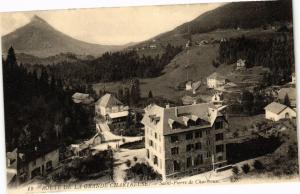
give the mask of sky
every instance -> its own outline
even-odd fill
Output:
[[[28,23],[33,16],[37,15],[45,20],[56,29],[68,35],[80,40],[92,43],[115,45],[126,44],[132,42],[138,42],[146,40],[159,34],[173,29],[179,25],[189,21],[195,18],[205,12],[216,8],[223,4],[219,3],[211,3],[209,4],[203,4],[154,6],[136,7],[105,8],[83,9],[57,10],[45,11],[23,12],[0,13],[1,19],[1,35],[4,35]]]

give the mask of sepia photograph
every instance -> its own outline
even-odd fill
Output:
[[[95,191],[106,188],[157,187],[168,187],[186,185],[217,185],[221,184],[299,182],[299,163],[298,158],[296,72],[294,45],[293,0],[276,0],[271,1],[258,1],[136,6],[5,12],[0,13],[0,31],[1,37],[5,140],[6,178],[7,192],[16,194],[79,191]]]

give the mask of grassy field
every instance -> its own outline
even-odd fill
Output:
[[[161,76],[153,78],[144,79],[140,79],[141,92],[143,97],[146,97],[151,89],[154,96],[161,97],[174,101],[177,101],[183,97],[186,93],[185,91],[179,91],[175,89],[176,85],[187,80],[193,80],[195,81],[200,80],[205,81],[206,77],[216,71],[223,75],[227,76],[230,81],[236,82],[239,84],[247,83],[251,85],[261,82],[262,72],[266,71],[260,67],[255,67],[243,72],[234,71],[234,65],[222,65],[215,69],[211,62],[217,58],[219,46],[218,44],[208,44],[199,46],[194,45],[188,48],[186,48],[173,59],[164,69]],[[203,40],[208,40],[210,41],[225,38],[238,37],[243,35],[252,37],[255,36],[263,36],[269,37],[273,36],[275,32],[271,30],[266,30],[256,29],[248,31],[248,30],[232,30],[220,30],[208,33],[199,34],[193,35],[192,40],[195,42]],[[183,35],[177,35],[165,36],[158,37],[154,43],[160,46],[156,49],[145,49],[143,50],[139,49],[138,53],[143,54],[155,55],[161,53],[161,49],[169,43],[176,46],[180,45],[184,47],[187,40]],[[127,83],[119,82],[113,83],[101,83],[93,85],[96,91],[103,89],[105,87],[106,91],[115,92],[117,91],[119,87],[123,87]],[[137,48],[146,47],[147,45],[154,44],[152,39],[132,47],[133,48]],[[244,88],[245,84],[240,86]]]

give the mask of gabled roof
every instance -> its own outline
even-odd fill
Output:
[[[280,113],[287,108],[288,108],[287,106],[276,102],[273,102],[271,103],[264,108],[264,109],[273,113],[278,114]]]
[[[121,102],[115,97],[111,94],[108,93],[106,94],[99,99],[96,103],[96,105],[100,105],[102,107],[111,107],[119,105],[123,105],[123,103]]]
[[[157,105],[149,105],[145,110],[145,114],[142,120],[142,123],[148,126],[155,128],[159,130],[163,130],[163,134],[167,134],[175,130],[170,128],[170,124],[176,123],[181,124],[184,130],[186,128],[186,124],[189,120],[196,121],[200,118],[203,122],[203,126],[208,127],[213,125],[217,117],[223,115],[218,114],[218,110],[213,104],[209,103],[203,103],[199,104],[195,104],[191,105],[174,107],[164,108]],[[151,122],[151,115],[155,115],[156,117],[160,117],[160,120],[156,123]],[[182,130],[181,128],[177,130]]]

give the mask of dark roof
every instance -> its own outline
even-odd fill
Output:
[[[121,102],[115,97],[111,94],[108,93],[106,94],[99,99],[96,103],[96,105],[99,105],[103,107],[110,107],[118,105],[123,105],[123,103]]]
[[[51,144],[43,142],[39,142],[37,143],[36,143],[21,147],[18,148],[19,161],[21,161],[21,164],[25,165],[26,164],[49,153],[55,150],[59,149],[60,146],[58,144],[52,143]],[[23,157],[21,159],[20,157],[23,153]]]

